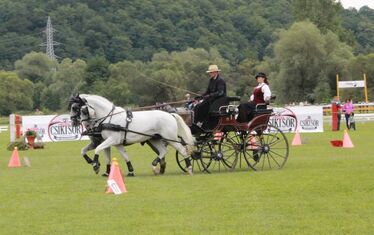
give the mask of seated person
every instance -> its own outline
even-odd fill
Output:
[[[208,87],[205,93],[198,97],[196,98],[201,98],[202,102],[198,103],[194,108],[194,123],[200,127],[202,127],[203,124],[206,120],[208,116],[210,109],[211,104],[215,101],[222,97],[226,97],[226,84],[222,77],[220,76],[218,66],[216,65],[210,65],[207,72],[208,73],[210,78]]]
[[[240,104],[238,108],[239,109],[239,113],[237,119],[238,122],[247,122],[253,119],[254,115],[254,113],[256,110],[256,106],[259,104],[268,104],[271,98],[271,93],[267,79],[267,77],[265,73],[259,72],[255,77],[257,81],[258,85],[254,88],[251,96],[249,102]]]

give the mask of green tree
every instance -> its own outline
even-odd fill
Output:
[[[343,8],[340,3],[334,0],[318,0],[314,1],[304,0],[294,0],[294,13],[296,21],[304,21],[308,20],[314,23],[324,34],[330,31],[334,32],[335,34],[339,35],[340,40],[344,41],[352,46],[354,45],[354,38],[353,34],[342,26],[342,16]]]
[[[23,79],[30,80],[33,84],[34,89],[33,102],[35,108],[41,108],[41,93],[43,89],[53,82],[52,77],[56,70],[57,66],[57,62],[52,60],[48,58],[46,54],[42,53],[31,52],[27,54],[20,60],[16,61],[15,66],[15,70],[20,78]]]
[[[24,80],[19,78],[16,73],[10,72],[0,71],[0,115],[8,115],[14,112],[18,112],[20,110],[24,110],[31,111],[33,108],[33,99],[32,101],[33,93],[33,84],[28,80]]]
[[[110,75],[107,88],[105,90],[103,95],[118,105],[127,105],[131,104],[140,105],[140,96],[144,93],[142,89],[138,89],[138,87],[143,85],[146,78],[143,73],[145,68],[145,64],[143,62],[137,61],[132,62],[128,61],[124,61],[112,65],[109,67]]]
[[[57,66],[57,62],[53,61],[44,53],[31,52],[27,54],[20,60],[16,61],[15,66],[16,71],[20,78],[24,79],[28,79],[34,83],[41,82],[48,83],[48,81]]]
[[[85,83],[85,91],[90,91],[92,92],[99,91],[94,89],[95,87],[99,85],[99,83],[105,82],[108,80],[109,74],[109,63],[105,58],[105,57],[96,56],[91,59],[87,62],[87,65],[84,79]]]
[[[351,60],[348,68],[348,72],[341,75],[346,77],[345,81],[346,80],[363,80],[364,73],[365,74],[366,74],[368,93],[369,100],[372,101],[374,100],[373,96],[374,92],[374,53],[370,53],[372,54],[364,55],[360,55],[356,57]],[[364,101],[364,94],[363,89],[354,89],[352,95],[351,95],[355,102],[356,101]]]
[[[84,84],[84,78],[87,64],[81,60],[74,61],[74,62],[70,59],[64,59],[58,66],[57,70],[54,74],[52,78],[53,82],[49,86],[44,88],[41,94],[41,104],[42,108],[46,108],[50,110],[65,110],[67,106],[68,99],[71,94],[78,93],[80,92]]]
[[[308,20],[312,22],[324,33],[329,30],[335,32],[341,27],[341,19],[339,14],[342,9],[340,4],[333,0],[318,0],[314,1],[304,0],[294,0],[294,13],[296,21],[303,21]]]
[[[273,63],[278,64],[279,68],[274,77],[274,87],[279,99],[283,103],[298,101],[305,101],[309,98],[321,102],[329,100],[331,95],[331,83],[335,78],[335,74],[338,69],[347,66],[352,56],[351,48],[345,44],[340,42],[337,37],[331,32],[326,35],[322,35],[316,26],[309,22],[300,22],[292,25],[290,29],[281,32],[279,36],[279,41],[275,43],[274,50],[275,57]]]

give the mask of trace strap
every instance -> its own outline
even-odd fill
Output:
[[[123,144],[126,144],[126,136],[128,132],[137,134],[150,137],[153,138],[162,139],[166,141],[168,141],[180,143],[183,145],[186,145],[185,141],[181,138],[182,141],[180,141],[164,138],[161,136],[157,134],[153,135],[151,135],[139,132],[128,129],[128,124],[131,122],[127,122],[126,127],[123,127],[119,125],[108,123],[106,123],[100,124],[100,128],[99,129],[100,131],[104,130],[119,131],[123,131],[125,132],[125,136]]]
[[[96,120],[95,123],[99,123],[99,125],[88,132],[88,135],[96,135],[102,131],[103,130],[120,131],[124,131],[125,133],[124,140],[123,144],[126,144],[126,137],[128,132],[129,132],[153,138],[162,139],[168,141],[180,143],[183,145],[186,145],[186,142],[180,137],[178,137],[182,140],[180,141],[164,138],[158,134],[152,135],[147,134],[131,130],[128,129],[130,123],[132,122],[133,116],[132,112],[129,110],[114,113],[115,108],[114,104],[112,109],[106,116]],[[126,112],[126,126],[124,127],[114,124],[110,123],[113,116],[124,112]],[[109,116],[110,118],[109,123],[103,123]]]

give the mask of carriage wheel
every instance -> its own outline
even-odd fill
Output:
[[[201,144],[197,144],[194,148],[192,152],[189,156],[188,159],[190,160],[192,167],[192,171],[195,172],[200,171],[204,171],[204,167],[202,165],[201,158],[201,154],[199,149],[201,148]],[[184,157],[177,151],[176,152],[176,160],[178,165],[182,171],[187,172],[186,163],[186,161]]]
[[[248,167],[244,156],[244,140],[246,136],[245,132],[241,131],[230,131],[232,132],[228,132],[223,141],[223,145],[227,145],[229,146],[231,145],[233,149],[235,149],[237,156],[235,164],[235,165],[232,166],[236,169],[239,168],[246,168]],[[226,143],[224,143],[224,142],[228,142]]]
[[[204,167],[207,172],[212,173],[210,172],[230,171],[234,170],[238,159],[239,147],[236,142],[232,141],[235,136],[230,133],[226,133],[219,139],[212,139],[203,146],[202,145],[201,152],[211,153],[209,154],[211,155],[205,154],[202,156],[207,156],[201,158]]]
[[[287,160],[289,152],[289,147],[287,139],[283,133],[280,129],[272,125],[265,124],[257,126],[247,134],[245,139],[244,146],[244,156],[247,163],[249,167],[256,170],[281,169],[285,164]]]

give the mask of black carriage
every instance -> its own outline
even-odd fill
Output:
[[[270,117],[275,114],[272,109],[267,108],[267,104],[258,105],[253,119],[248,122],[241,123],[236,120],[237,112],[237,107],[236,102],[240,101],[240,97],[223,97],[215,101],[211,106],[208,118],[201,128],[192,122],[193,118],[193,111],[188,109],[178,110],[177,112],[185,121],[190,128],[193,134],[196,139],[194,149],[190,151],[189,158],[193,167],[193,171],[201,171],[209,173],[219,171],[232,171],[237,168],[247,168],[255,170],[280,169],[284,166],[287,160],[289,152],[289,145],[286,137],[282,131],[277,127],[269,124]],[[184,157],[177,152],[176,159],[178,165],[183,171],[187,171]]]

